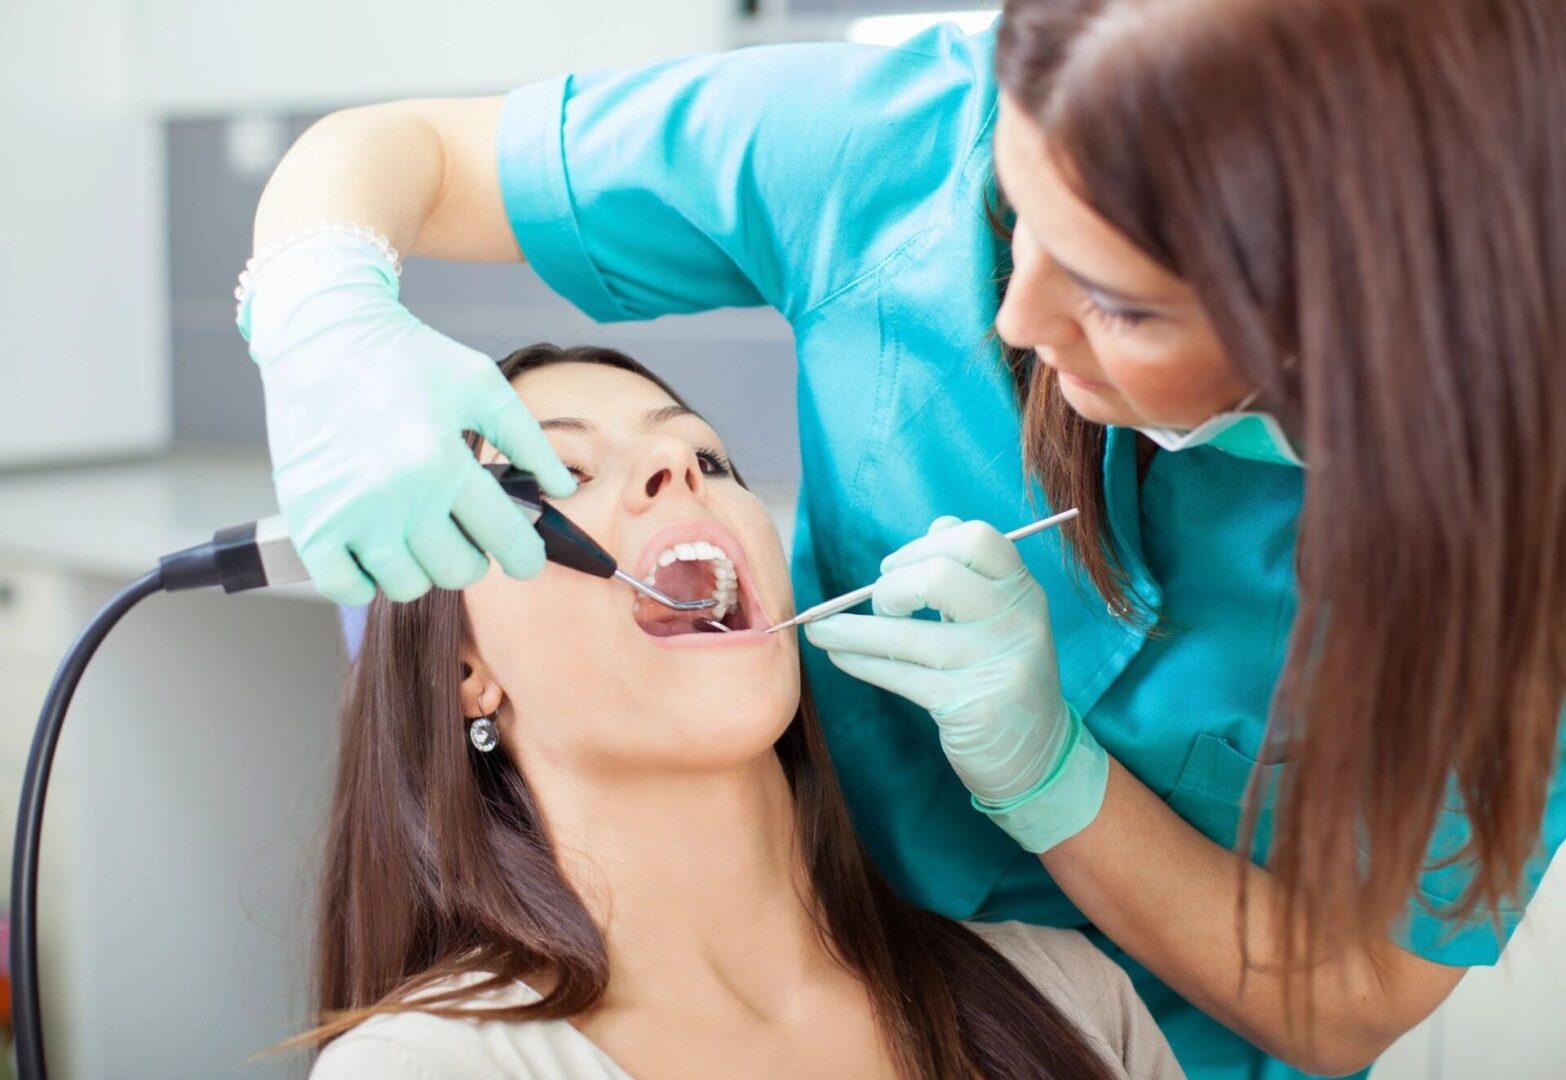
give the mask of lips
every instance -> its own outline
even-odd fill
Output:
[[[1055,350],[1046,346],[1035,346],[1033,351],[1036,357],[1048,367],[1053,368],[1062,379],[1087,389],[1098,390],[1108,389],[1108,384],[1102,381],[1089,378],[1068,369],[1061,364]]]
[[[698,550],[709,544],[721,550],[733,566],[738,588],[738,607],[723,620],[730,632],[696,624],[710,617],[711,612],[693,612],[682,615],[639,595],[632,609],[633,617],[652,643],[661,647],[733,647],[766,639],[764,629],[772,624],[755,591],[744,547],[731,531],[714,519],[696,519],[664,527],[649,538],[634,565],[634,575],[643,580],[657,569],[659,576],[655,579],[658,586],[676,599],[693,599],[712,595],[713,573],[710,560],[677,561],[660,568],[659,556],[680,545],[692,545]]]
[[[1109,385],[1099,381],[1091,380],[1073,373],[1057,369],[1061,378],[1067,382],[1089,390],[1097,391],[1107,389]]]

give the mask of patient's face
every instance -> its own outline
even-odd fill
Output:
[[[600,365],[567,362],[524,373],[513,384],[580,485],[577,493],[554,504],[614,556],[622,569],[680,599],[718,595],[726,633],[703,623],[719,610],[682,616],[642,598],[628,586],[549,564],[535,580],[513,581],[492,564],[490,575],[464,592],[471,630],[470,655],[480,659],[506,694],[500,717],[504,745],[525,769],[554,762],[592,769],[652,770],[721,768],[765,753],[791,720],[799,698],[798,652],[793,632],[765,635],[760,631],[792,612],[791,587],[779,537],[762,502],[731,478],[723,445],[710,426],[639,375]]]

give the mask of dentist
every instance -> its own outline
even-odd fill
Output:
[[[348,604],[470,584],[491,554],[518,577],[542,565],[537,538],[460,451],[462,430],[477,429],[563,499],[573,484],[491,363],[421,323],[397,300],[397,254],[529,262],[556,291],[600,321],[768,303],[791,320],[798,345],[804,492],[793,566],[801,606],[881,577],[872,614],[839,616],[810,628],[809,673],[851,808],[869,850],[903,895],[947,914],[1082,927],[1130,973],[1193,1078],[1355,1073],[1444,999],[1469,965],[1494,963],[1566,827],[1559,724],[1566,682],[1566,161],[1566,12],[1553,0],[1010,0],[997,35],[930,31],[893,50],[832,44],[761,49],[547,82],[489,100],[399,102],[329,116],[295,145],[263,194],[238,318],[263,377],[280,506],[321,589]],[[1036,516],[1034,479],[1051,505],[1083,509],[1074,535],[1009,544],[994,531]]]

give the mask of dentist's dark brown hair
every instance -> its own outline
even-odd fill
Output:
[[[1283,926],[1312,928],[1303,951],[1388,934],[1415,891],[1438,813],[1458,795],[1472,828],[1462,859],[1474,872],[1454,915],[1496,911],[1518,892],[1539,837],[1566,693],[1566,3],[1541,0],[1009,0],[999,36],[1000,88],[1037,123],[1080,197],[1148,254],[1193,285],[1234,365],[1301,434],[1309,466],[1298,548],[1299,605],[1285,671],[1273,703],[1268,754],[1290,762],[1269,863],[1289,906]],[[1085,507],[1077,552],[1106,598],[1126,595],[1102,514],[1103,431],[1070,410],[1051,375],[1024,360],[1026,454],[1055,504]],[[1284,957],[1300,954],[1292,934],[1283,943]],[[1254,790],[1244,833],[1254,832]]]
[[[470,748],[459,696],[462,648],[469,632],[461,593],[435,590],[412,604],[374,600],[347,693],[320,897],[316,949],[317,1028],[292,1042],[321,1044],[377,1013],[417,1010],[445,1017],[520,1020],[575,1017],[598,1005],[611,975],[604,938],[557,864],[546,819],[523,774],[502,751],[483,755]],[[1097,1080],[1110,1074],[1083,1037],[1011,964],[963,926],[900,900],[876,872],[853,831],[808,694],[802,687],[800,710],[775,747],[793,792],[797,837],[808,870],[822,941],[867,990],[884,1038],[904,1076],[930,1080],[967,1077]],[[641,364],[613,350],[539,345],[520,350],[501,363],[507,379],[552,363],[601,363],[644,377],[685,403]],[[475,1001],[476,995],[518,980],[533,981],[545,994],[536,1004],[498,1009]],[[429,994],[434,983],[473,975],[471,986]]]

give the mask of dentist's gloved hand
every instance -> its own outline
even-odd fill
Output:
[[[544,564],[543,544],[527,519],[463,444],[463,431],[478,431],[519,467],[534,472],[547,495],[569,496],[576,484],[493,361],[425,326],[398,302],[398,278],[386,257],[369,241],[346,233],[324,233],[296,242],[258,267],[238,321],[263,378],[270,449],[278,501],[294,544],[320,592],[342,604],[367,604],[377,585],[394,601],[414,600],[432,586],[459,589],[481,578],[488,569],[487,550],[512,577],[532,577]]]
[[[805,626],[806,637],[846,673],[902,696],[931,711],[946,757],[972,794],[975,807],[990,816],[1028,851],[1043,852],[1084,829],[1098,813],[1108,780],[1108,756],[1062,696],[1045,594],[1023,563],[1013,543],[988,524],[941,517],[923,537],[885,558],[872,598],[874,615],[836,615]],[[941,612],[941,623],[906,617],[924,607]]]

